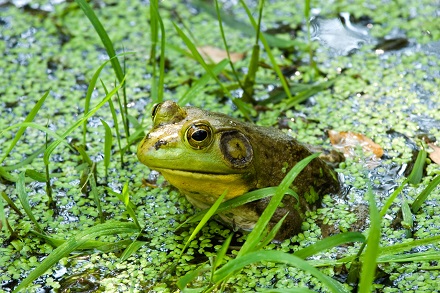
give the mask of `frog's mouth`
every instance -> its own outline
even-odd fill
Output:
[[[198,194],[212,196],[220,196],[226,189],[227,191],[226,200],[243,194],[249,190],[249,184],[244,178],[243,174],[237,173],[227,173],[229,174],[200,172],[189,170],[180,170],[174,169],[154,168],[162,174],[169,183],[179,189],[183,194]]]
[[[209,176],[207,177],[214,176],[220,176],[235,175],[239,175],[243,173],[239,173],[227,172],[229,173],[223,172],[212,172],[201,171],[186,169],[182,169],[162,168],[151,168],[163,174],[166,173],[171,173],[177,176],[183,175],[187,174],[187,176],[195,176],[200,177]]]

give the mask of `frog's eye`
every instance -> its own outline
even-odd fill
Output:
[[[185,109],[181,107],[176,103],[172,101],[166,101],[164,102],[155,104],[152,109],[151,116],[153,123],[153,127],[158,127],[163,125],[176,123],[182,121],[187,115]]]
[[[156,117],[157,112],[160,107],[162,103],[156,103],[155,105],[154,103],[151,113],[151,117],[154,121],[155,115]]]
[[[212,141],[213,137],[213,130],[211,126],[206,122],[197,122],[188,127],[185,134],[186,140],[191,147],[197,149],[201,149],[206,147],[210,145]]]

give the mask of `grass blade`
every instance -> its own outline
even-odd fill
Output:
[[[112,58],[116,56],[116,54],[113,45],[106,31],[94,12],[87,2],[88,1],[82,0],[75,0],[75,1],[83,11],[86,16],[89,20],[95,29],[101,40],[106,50],[110,60],[116,76],[118,80],[121,85],[124,78],[123,71],[118,58]]]
[[[411,208],[411,209],[414,214],[418,212],[421,206],[426,200],[429,195],[436,187],[436,186],[440,184],[440,175],[437,175],[428,185],[417,197],[415,201],[412,203]]]
[[[2,191],[1,194],[2,197],[10,207],[11,208],[21,217],[23,216],[23,215],[19,209],[12,200],[8,197],[6,193]]]
[[[435,235],[437,236],[427,237],[429,238],[419,239],[413,240],[410,242],[401,243],[390,246],[382,247],[379,250],[379,256],[382,257],[390,255],[394,255],[400,253],[409,251],[419,246],[423,246],[440,243],[440,235]]]
[[[40,265],[36,268],[17,286],[13,292],[18,292],[26,287],[34,280],[39,277],[62,258],[67,256],[72,252],[89,241],[101,236],[108,235],[131,233],[139,232],[139,230],[135,224],[127,222],[115,222],[114,221],[96,225],[80,232],[59,246],[54,250],[42,261]]]
[[[315,158],[320,154],[316,153],[305,158],[296,164],[288,173],[277,188],[275,195],[271,199],[268,205],[260,217],[256,224],[254,228],[248,236],[247,240],[239,251],[238,256],[241,256],[252,250],[258,244],[260,231],[263,231],[268,224],[272,216],[279,205],[283,197],[287,192],[291,184],[294,180],[305,167]]]
[[[92,250],[98,250],[104,252],[114,251],[122,247],[126,247],[128,245],[132,242],[129,238],[128,240],[123,240],[116,242],[108,242],[96,240],[88,240],[76,248],[75,250],[79,251]],[[66,242],[68,240],[51,237],[33,230],[30,230],[31,233],[45,240],[49,244],[54,247],[58,247]]]
[[[207,65],[203,58],[198,51],[195,45],[191,41],[187,35],[173,22],[175,29],[188,48],[191,52],[193,56],[201,65],[205,70],[219,85],[222,90],[227,97],[233,97],[228,89],[228,88],[223,85],[217,76],[212,70],[210,66]],[[244,102],[238,99],[231,98],[233,102],[246,118],[249,119],[249,107],[246,107]]]
[[[215,202],[209,209],[208,211],[201,220],[194,230],[185,244],[184,248],[182,250],[180,255],[182,255],[185,250],[193,239],[194,239],[197,234],[203,227],[207,222],[215,213],[215,212],[224,198],[227,194],[227,189]]]
[[[189,90],[185,92],[185,94],[177,101],[181,105],[185,105],[191,101],[189,100],[195,99],[204,88],[207,83],[212,79],[212,75],[210,73],[206,73],[193,84]],[[212,70],[213,74],[218,75],[225,68],[228,63],[228,60],[224,59],[212,68]]]
[[[116,92],[117,100],[120,111],[121,118],[124,130],[126,135],[127,143],[128,145],[128,137],[130,136],[129,129],[129,122],[127,116],[128,115],[127,108],[125,104],[123,104],[123,100],[122,102],[118,92]]]
[[[370,187],[368,191],[370,214],[370,224],[368,236],[366,245],[367,244],[365,253],[362,258],[362,266],[361,270],[359,288],[358,293],[367,293],[372,292],[372,285],[373,281],[374,281],[377,263],[377,259],[379,252],[379,247],[381,232],[381,219],[375,201],[375,197]]]
[[[18,177],[18,181],[16,183],[16,188],[19,199],[23,207],[23,208],[28,216],[34,224],[39,232],[43,231],[35,217],[32,212],[31,208],[29,204],[29,200],[25,189],[25,173],[21,172]]]
[[[94,200],[98,209],[98,212],[101,224],[102,223],[106,222],[105,221],[103,214],[99,196],[98,192],[95,178],[94,173],[95,167],[96,169],[95,163],[93,163],[93,168],[92,166],[91,171],[89,179],[91,190]]]
[[[93,163],[90,157],[86,152],[85,149],[85,145],[77,144],[78,145],[74,145],[74,147],[78,152],[81,156],[83,162],[87,164],[91,169],[93,164]]]
[[[258,9],[259,11],[258,19],[258,23],[256,27],[255,42],[254,46],[253,46],[251,58],[247,74],[244,81],[243,90],[244,91],[243,98],[245,101],[254,102],[253,96],[254,92],[254,88],[256,76],[259,66],[260,47],[259,43],[259,39],[261,28],[261,22],[264,4],[264,0],[260,0]]]
[[[234,233],[231,233],[226,240],[225,240],[220,249],[217,253],[215,260],[213,263],[212,272],[214,273],[217,267],[221,264],[228,249],[233,236],[234,236]],[[212,279],[212,276],[211,277]]]
[[[121,197],[124,204],[129,214],[135,223],[138,228],[141,229],[141,227],[137,219],[136,212],[135,214],[134,209],[136,206],[130,201],[129,194],[128,182],[126,182],[123,187]]]
[[[16,128],[21,127],[25,127],[25,128],[29,127],[42,131],[56,139],[62,139],[62,137],[55,132],[51,130],[46,127],[36,123],[30,122],[21,122],[8,127],[4,129],[0,132],[0,136],[3,132]],[[73,151],[75,151],[69,144],[65,144]],[[5,167],[6,170],[10,170],[10,167]],[[41,147],[44,151],[45,147],[45,146]],[[37,155],[33,155],[33,156],[37,156],[40,154],[35,154]],[[17,166],[22,166],[18,164],[17,164]]]
[[[136,226],[140,229],[141,229],[141,227],[137,219],[136,213],[135,213],[134,209],[137,207],[130,201],[129,196],[129,192],[128,183],[126,182],[123,187],[122,192],[121,194],[114,191],[107,187],[106,190],[111,194],[117,197],[124,205],[128,213],[133,220]]]
[[[312,266],[306,261],[298,257],[291,254],[278,251],[254,251],[242,256],[240,256],[230,261],[214,273],[213,281],[217,283],[221,282],[234,272],[250,264],[265,261],[287,264],[296,267],[309,273],[318,279],[324,285],[329,288],[331,292],[348,292],[341,283],[320,272],[320,271]]]
[[[282,105],[282,109],[285,110],[289,109],[300,103],[305,101],[306,100],[310,97],[332,86],[336,80],[337,79],[334,79],[320,83],[312,85],[307,89],[303,91],[297,93],[293,96],[283,101],[281,105]]]
[[[412,170],[409,176],[408,177],[408,182],[411,184],[419,184],[422,178],[425,164],[426,163],[427,153],[424,149],[423,149],[418,152],[418,154]]]
[[[46,150],[43,158],[45,165],[49,165],[49,158],[54,149],[74,130],[81,125],[86,120],[90,117],[106,103],[121,87],[125,80],[125,77],[122,82],[104,97],[104,99],[96,106],[87,113],[84,117],[77,121],[62,134],[59,139],[51,143]]]
[[[159,11],[158,2],[159,1],[155,0],[150,2],[151,27],[152,33],[151,35],[153,47],[152,48],[151,60],[153,63],[153,74],[152,91],[152,96],[154,100],[158,103],[163,101],[164,75],[165,77],[165,43],[166,37],[164,25],[161,17]],[[160,27],[161,37],[160,57],[159,64],[159,81],[156,86],[156,75],[157,77],[155,62],[155,50],[158,39],[158,27]],[[157,99],[155,99],[156,95],[153,95],[157,92]],[[153,93],[154,88],[154,94]]]
[[[250,202],[270,196],[272,196],[276,191],[277,187],[267,187],[269,188],[264,188],[246,193],[238,197],[233,198],[220,204],[220,205],[216,212],[217,213],[225,211],[242,205],[246,203]],[[208,208],[197,213],[188,219],[183,223],[176,228],[177,229],[186,224],[200,221],[207,212]]]
[[[382,208],[380,212],[380,217],[386,216],[385,215],[387,211],[394,201],[395,199],[401,192],[406,185],[408,181],[408,179],[405,179],[402,183],[391,195],[387,200]]]
[[[245,35],[251,36],[255,36],[255,32],[254,28],[250,25],[239,21],[234,18],[233,15],[226,12],[221,11],[220,16],[223,22],[231,28],[241,31]],[[283,49],[291,49],[295,47],[296,41],[283,38],[279,38],[273,35],[263,33],[264,36],[268,43],[271,47],[275,47]],[[199,0],[195,1],[194,0],[190,2],[195,6],[215,17],[217,16],[216,10],[210,2],[202,1]]]
[[[137,251],[148,242],[144,241],[141,241],[135,240],[125,249],[120,258],[121,263],[122,262],[128,259],[131,255]]]
[[[253,46],[251,58],[249,66],[248,71],[245,78],[244,83],[242,86],[243,91],[244,91],[243,95],[243,99],[248,102],[254,102],[253,96],[254,92],[254,88],[256,77],[256,72],[258,71],[259,65],[260,48],[258,44],[256,44]]]
[[[262,292],[267,293],[315,293],[317,292],[303,287],[301,288],[294,288],[282,289],[284,288],[276,289],[268,289]]]
[[[185,290],[186,286],[190,283],[202,272],[209,270],[210,266],[207,264],[205,264],[200,266],[194,270],[191,270],[177,281],[176,286],[183,292],[189,292]],[[199,290],[195,290],[194,292],[205,292],[203,291],[204,287]]]
[[[121,136],[119,130],[117,115],[115,109],[113,102],[110,98],[108,101],[108,103],[110,108],[111,116],[112,114],[113,124],[115,129],[116,135],[119,151],[120,156],[121,168],[123,168],[124,162],[124,152],[122,151]],[[103,87],[106,95],[108,94],[108,91],[105,85],[102,80],[100,80]],[[122,116],[123,118],[124,120],[124,116]]]
[[[21,124],[20,128],[15,135],[9,146],[6,150],[4,156],[0,159],[0,163],[2,163],[12,150],[15,146],[16,144],[24,133],[27,127],[27,125],[25,124]],[[38,101],[34,107],[32,109],[26,118],[24,122],[29,122],[33,121],[33,120],[43,104],[50,92],[50,90],[48,90]]]
[[[217,17],[219,25],[220,33],[222,38],[223,44],[227,54],[229,63],[231,67],[233,74],[237,82],[240,86],[242,89],[243,87],[243,85],[242,85],[237,73],[237,72],[233,63],[231,60],[231,57],[228,44],[226,39],[225,34],[223,27],[223,22],[221,17],[220,10],[218,2],[218,0],[215,0],[216,9]]]
[[[403,198],[402,201],[401,211],[402,213],[402,219],[401,224],[403,228],[407,229],[407,236],[410,237],[411,235],[411,231],[413,228],[413,215],[410,208],[407,200],[405,199],[407,198]]]
[[[309,67],[314,70],[311,71],[314,76],[316,72],[318,72],[316,65],[316,63],[314,60],[314,53],[312,45],[311,35],[310,14],[311,11],[310,0],[305,0],[305,2],[304,15],[307,28],[307,39],[309,51]]]
[[[121,106],[121,116],[127,115],[128,113],[127,101],[126,97],[125,84],[123,81],[125,78],[125,74],[123,70],[115,52],[113,44],[103,26],[92,9],[89,5],[86,0],[75,0],[91,23],[95,29],[103,44],[112,65],[112,67],[119,82],[123,87],[124,107]],[[123,123],[127,138],[129,135],[128,122],[123,117]],[[119,101],[119,95],[118,98]]]
[[[104,150],[104,162],[105,172],[105,176],[108,177],[108,168],[110,163],[111,157],[112,137],[111,129],[110,128],[108,124],[102,119],[100,119],[101,122],[105,129],[105,133]]]
[[[17,178],[9,173],[1,166],[0,167],[0,177],[3,178],[8,181],[12,182],[16,182],[17,180]]]
[[[151,47],[149,63],[152,65],[151,93],[151,97],[155,103],[159,102],[158,89],[158,85],[156,79],[157,79],[156,56],[156,52],[159,33],[158,30],[158,19],[157,10],[154,9],[154,5],[157,4],[158,0],[152,0],[150,3],[150,32]]]
[[[440,260],[440,254],[436,251],[424,251],[422,252],[413,252],[409,254],[397,255],[390,255],[382,257],[379,257],[377,261],[379,263],[390,263],[411,262],[431,262]]]
[[[426,159],[427,152],[424,150],[420,150],[417,157],[412,170],[410,174],[402,183],[392,194],[387,200],[382,208],[380,213],[380,217],[383,217],[397,196],[401,192],[408,182],[415,184],[419,183],[423,174],[423,169]],[[416,206],[417,210],[414,209],[414,202],[412,208],[413,212],[416,213],[426,198],[432,190],[435,186],[432,187],[430,183],[426,189],[427,193],[422,192],[418,197],[423,196],[419,201],[418,199]],[[425,197],[425,199],[422,200],[423,197]]]
[[[25,171],[25,175],[39,182],[46,182],[46,174],[44,174],[35,170],[31,169],[26,169]]]
[[[260,39],[271,62],[274,69],[278,76],[287,95],[289,99],[292,99],[291,92],[290,94],[289,86],[276,61],[272,53],[269,45],[266,39],[262,33],[260,33],[259,36]],[[252,14],[247,6],[243,0],[239,0],[245,10],[251,23],[254,28],[254,30],[258,31],[258,26],[253,17]]]
[[[40,148],[35,151],[25,159],[13,165],[6,166],[2,167],[7,171],[12,170],[16,170],[28,165],[37,157],[44,152],[44,151],[46,147],[45,145],[42,145]]]
[[[293,255],[304,259],[325,250],[330,249],[339,245],[351,242],[365,242],[365,237],[362,233],[358,232],[347,232],[340,234],[331,236],[323,239],[319,241],[314,244],[300,250],[296,251]]]
[[[282,224],[287,216],[288,214],[287,212],[277,223],[277,224],[273,226],[271,230],[267,233],[265,232],[268,231],[268,227],[267,226],[264,232],[260,234],[260,239],[258,244],[255,248],[254,250],[259,250],[266,246],[267,245],[274,239],[282,225]]]
[[[0,231],[6,231],[7,229],[7,220],[5,215],[4,204],[3,199],[0,199]],[[3,191],[2,194],[3,196]]]
[[[224,93],[225,93],[229,96],[231,96],[230,92],[229,91],[221,82],[218,78],[217,76],[212,70],[206,63],[203,58],[198,51],[196,47],[191,41],[187,35],[173,22],[174,27],[180,37],[184,42],[188,48],[191,52],[193,56],[205,70],[219,85],[222,89]]]
[[[89,111],[91,99],[91,97],[96,86],[97,81],[100,74],[102,70],[105,66],[110,60],[107,60],[96,70],[89,84],[86,95],[85,100],[84,111],[84,115],[86,115]],[[83,144],[86,145],[86,140],[87,124],[87,120],[85,120],[83,126]]]

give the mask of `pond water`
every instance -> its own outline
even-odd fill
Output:
[[[371,184],[379,210],[410,172],[421,145],[429,143],[436,148],[440,139],[440,66],[439,1],[376,2],[326,3],[312,10],[311,37],[317,71],[310,71],[307,28],[303,13],[305,5],[301,0],[286,6],[283,1],[268,1],[265,6],[262,26],[272,44],[283,40],[285,45],[272,48],[275,58],[289,82],[301,93],[301,84],[331,84],[314,92],[302,103],[285,106],[282,99],[266,102],[282,87],[266,52],[262,50],[255,88],[255,99],[263,102],[255,107],[255,123],[268,126],[278,126],[301,142],[331,149],[328,130],[357,132],[371,139],[383,149],[384,155],[378,160],[358,147],[337,169],[344,182],[344,194],[323,198],[323,207],[309,214],[301,233],[279,244],[270,244],[267,248],[292,253],[328,236],[349,231],[368,232],[369,220],[366,193]],[[126,243],[111,249],[77,251],[63,258],[27,288],[29,292],[150,292],[175,291],[178,278],[213,257],[231,231],[215,221],[209,221],[180,259],[180,252],[195,226],[187,225],[177,230],[177,226],[194,213],[194,208],[156,172],[151,172],[137,161],[135,143],[121,155],[114,137],[112,155],[107,176],[104,164],[105,129],[100,119],[106,121],[115,132],[110,108],[107,104],[88,119],[84,150],[96,164],[95,175],[104,221],[133,221],[122,202],[106,188],[121,194],[125,183],[143,232],[139,239],[144,244],[126,260],[120,260]],[[0,1],[0,48],[3,53],[0,59],[0,128],[4,129],[23,121],[46,91],[51,92],[32,121],[60,134],[84,116],[87,88],[96,70],[108,57],[95,31],[77,4],[63,1]],[[10,292],[55,249],[33,230],[37,230],[35,223],[26,215],[20,202],[16,185],[20,172],[32,170],[44,175],[46,169],[42,158],[46,141],[54,141],[53,137],[33,126],[27,129],[12,151],[1,164],[0,193],[13,201],[17,209],[3,199],[3,208],[9,227],[3,223],[0,239],[0,290]],[[46,184],[27,174],[25,187],[31,209],[44,234],[57,239],[70,239],[82,231],[100,223],[100,214],[90,187],[83,188],[84,180],[92,176],[86,160],[77,150],[62,142],[51,155],[49,169],[54,208],[47,195]],[[93,8],[106,29],[118,53],[135,52],[126,55],[128,112],[131,118],[131,133],[136,132],[136,124],[149,131],[154,87],[152,79],[150,11],[148,1],[93,1]],[[166,33],[166,64],[164,99],[178,100],[206,71],[186,53],[186,46],[173,27],[173,22],[185,29],[199,46],[223,47],[213,4],[195,1],[173,2],[164,0],[159,6]],[[400,208],[404,201],[411,203],[440,172],[439,163],[428,156],[421,184],[407,185],[383,218],[380,245],[384,247],[440,236],[439,187],[434,189],[419,212],[411,216],[415,224],[409,230],[402,223]],[[402,262],[380,259],[375,287],[376,292],[420,292],[437,290],[439,274],[438,258],[433,256],[440,248],[438,242],[418,246],[409,252],[417,259]],[[305,287],[327,293],[318,280],[298,269],[269,263],[249,265],[226,284],[225,291],[251,291],[275,288]],[[247,53],[235,65],[241,73],[246,72],[255,38],[243,8],[234,1],[223,1],[225,30],[231,52]],[[334,248],[314,256],[310,261],[323,271],[351,288],[347,281],[348,266],[331,262],[358,252],[360,242]],[[212,80],[202,89],[198,98],[191,101],[192,105],[234,116],[243,117]],[[17,133],[15,129],[0,132],[0,157],[2,157]],[[110,92],[115,86],[115,76],[109,64],[99,77]],[[125,234],[95,238],[108,243],[133,240],[133,235]],[[66,141],[72,146],[84,143],[80,127],[67,136]],[[106,94],[99,81],[92,95],[92,106],[96,106]],[[222,82],[236,90],[232,73],[221,75]],[[210,273],[204,273],[193,283],[195,287],[208,284]],[[236,232],[232,248],[239,249],[246,236]],[[126,146],[126,136],[119,118],[122,145]],[[252,1],[249,6],[256,15],[258,5]],[[225,260],[232,260],[236,252],[230,250]],[[163,270],[174,263],[174,271]],[[423,257],[420,252],[428,253],[429,259]]]

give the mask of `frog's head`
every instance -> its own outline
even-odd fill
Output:
[[[152,112],[153,128],[140,143],[138,147],[137,156],[141,162],[151,168],[161,172],[168,181],[182,191],[186,195],[190,194],[196,198],[198,193],[202,197],[214,197],[205,201],[212,203],[224,190],[228,190],[227,198],[231,198],[242,194],[252,188],[255,180],[253,162],[254,153],[251,143],[243,129],[227,116],[209,112],[194,107],[181,107],[171,101],[166,102],[155,105]]]

